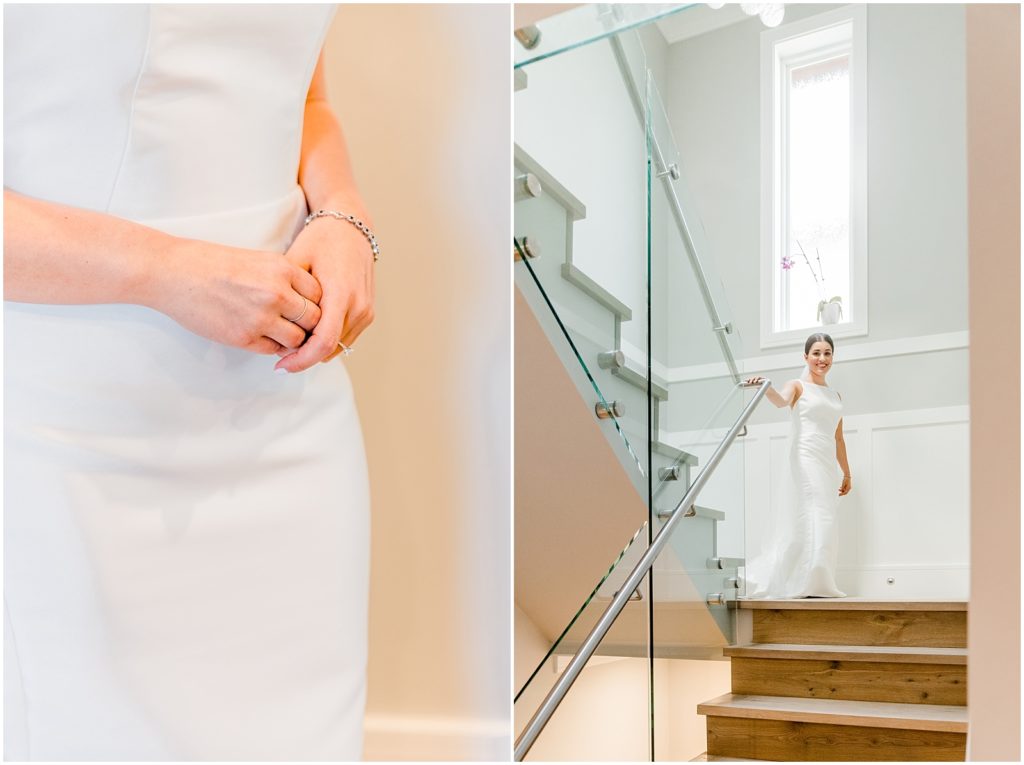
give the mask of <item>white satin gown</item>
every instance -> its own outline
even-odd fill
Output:
[[[5,307],[4,674],[6,760],[348,760],[360,758],[365,685],[368,578],[368,486],[361,434],[349,379],[340,360],[291,376],[272,372],[278,357],[253,354],[202,339],[153,310],[133,305],[57,306],[6,302]],[[18,193],[124,217],[175,235],[283,253],[300,229],[308,209],[297,176],[305,96],[334,7],[319,5],[6,5],[4,11],[4,184]]]
[[[789,459],[791,484],[784,500],[777,510],[773,526],[760,553],[745,568],[746,597],[757,598],[846,597],[835,582],[838,548],[838,514],[841,477],[837,464],[835,435],[843,410],[839,395],[830,387],[802,380],[803,391],[791,411],[791,426]]]

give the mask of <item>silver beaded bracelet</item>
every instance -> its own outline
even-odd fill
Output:
[[[321,209],[308,215],[305,220],[305,226],[307,226],[315,219],[321,217],[330,217],[341,220],[347,221],[356,227],[369,241],[371,248],[374,262],[377,262],[379,258],[379,247],[376,239],[372,231],[360,220],[351,215],[337,211]]]

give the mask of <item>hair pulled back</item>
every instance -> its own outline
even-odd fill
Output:
[[[811,347],[817,342],[827,342],[834,353],[834,343],[832,339],[828,334],[822,333],[815,333],[808,337],[805,343],[805,355],[809,354]]]

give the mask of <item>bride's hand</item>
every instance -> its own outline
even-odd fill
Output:
[[[341,352],[339,341],[350,347],[373,320],[374,286],[373,255],[367,238],[354,226],[347,221],[330,218],[317,218],[301,231],[285,254],[285,258],[300,269],[308,270],[321,286],[324,295],[320,303],[322,316],[306,341],[297,351],[283,356],[275,368],[295,372],[303,371],[322,361],[329,361]]]
[[[301,346],[308,330],[316,326],[320,318],[321,287],[310,273],[292,264],[278,253],[229,247],[196,240],[178,239],[163,268],[153,278],[147,305],[171,317],[188,330],[219,343],[263,354],[272,354]]]
[[[842,482],[841,486],[839,490],[839,496],[844,496],[850,492],[852,488],[852,480],[850,476],[844,476]]]
[[[759,385],[766,379],[762,376],[756,376],[754,377],[748,378],[745,382],[746,385]]]

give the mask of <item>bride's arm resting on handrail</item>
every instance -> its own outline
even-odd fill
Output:
[[[800,396],[802,392],[802,388],[799,380],[790,380],[782,386],[781,390],[777,391],[771,385],[766,392],[766,396],[770,402],[779,408],[792,406]],[[764,377],[757,376],[750,378],[746,381],[748,384],[757,385],[764,381]]]

